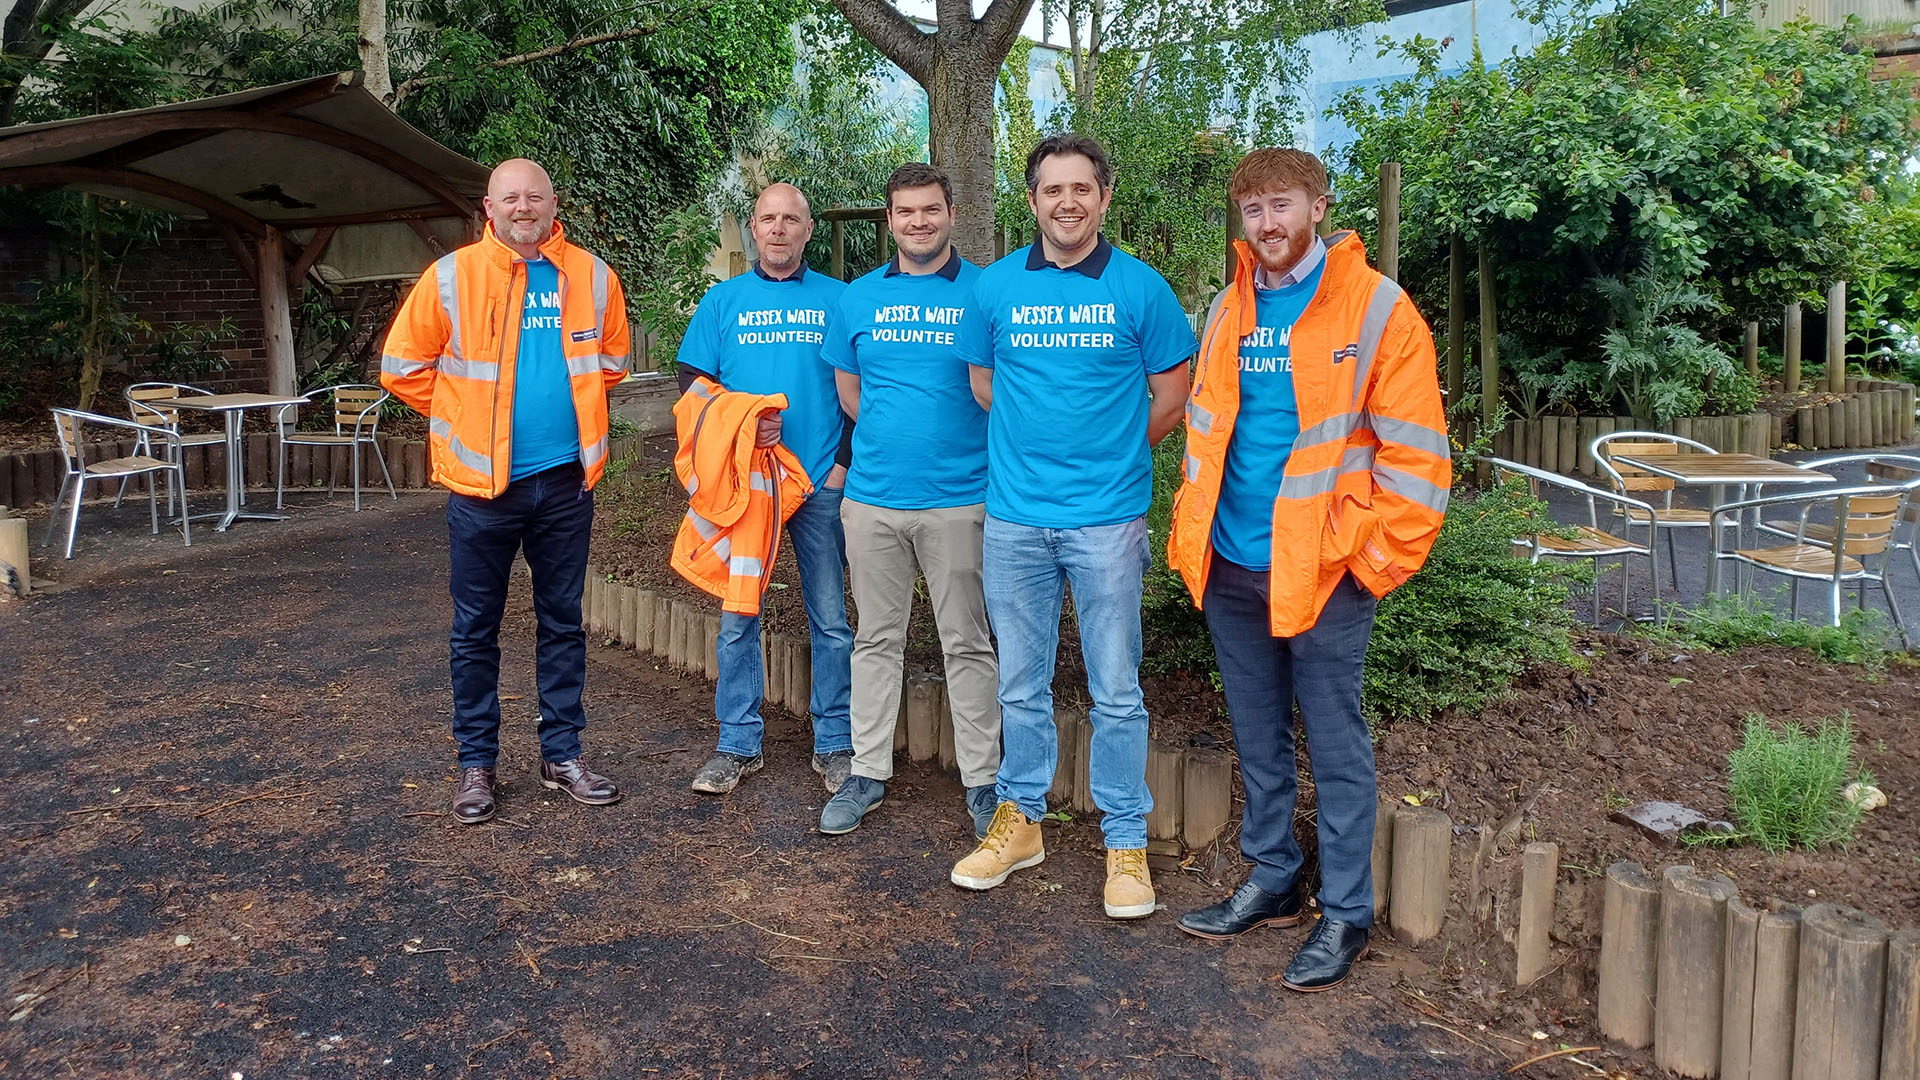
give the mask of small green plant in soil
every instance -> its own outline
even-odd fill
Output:
[[[1648,630],[1652,634],[1666,636],[1679,643],[1719,650],[1765,645],[1804,649],[1831,663],[1857,664],[1877,673],[1887,661],[1886,621],[1878,612],[1855,609],[1843,610],[1839,626],[1798,620],[1770,606],[1744,604],[1730,597],[1709,596],[1703,604]]]
[[[1863,811],[1841,794],[1851,781],[1871,782],[1872,777],[1858,769],[1854,759],[1852,727],[1848,715],[1825,719],[1810,733],[1794,722],[1776,726],[1756,712],[1746,715],[1743,744],[1729,754],[1729,795],[1738,832],[1728,840],[1751,842],[1775,854],[1797,847],[1809,850],[1833,845],[1848,846]]]

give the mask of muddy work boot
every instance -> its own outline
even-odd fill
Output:
[[[452,812],[457,821],[464,824],[477,824],[491,819],[495,812],[495,772],[494,768],[470,767],[463,769],[459,788],[452,802]]]
[[[885,791],[884,783],[858,775],[850,776],[837,792],[823,807],[818,830],[825,835],[841,835],[857,829],[865,815],[882,803]]]
[[[746,757],[718,751],[696,774],[692,781],[692,791],[708,794],[725,794],[735,790],[743,776],[760,770],[765,762],[761,755]]]
[[[851,774],[854,754],[851,750],[812,755],[812,769],[821,776],[826,790],[831,793],[838,794]]]
[[[1107,875],[1104,893],[1104,912],[1113,919],[1130,919],[1146,917],[1153,913],[1156,899],[1149,872],[1145,849],[1107,849]]]
[[[959,861],[951,870],[950,879],[955,885],[972,890],[985,890],[1001,885],[1012,872],[1040,864],[1046,858],[1039,823],[1028,820],[1015,802],[1004,801],[999,803],[985,837],[971,854]]]

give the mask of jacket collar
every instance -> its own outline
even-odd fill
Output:
[[[513,262],[523,257],[497,237],[491,220],[485,223],[480,243],[490,260],[502,268],[510,267]],[[549,260],[559,266],[569,245],[565,237],[564,227],[556,220],[548,237],[540,246],[540,252]]]
[[[1230,297],[1239,317],[1235,340],[1251,332],[1257,321],[1256,289],[1255,278],[1259,264],[1246,240],[1235,240],[1232,245],[1237,265]],[[1356,262],[1362,267],[1366,267],[1366,255],[1363,243],[1354,230],[1341,230],[1323,238],[1321,242],[1325,252],[1325,273],[1328,280],[1342,280]]]
[[[959,275],[961,259],[956,247],[950,247],[948,258],[935,273],[950,282],[956,282]],[[893,277],[903,273],[897,251],[884,270],[883,277]]]
[[[1029,248],[1025,269],[1031,271],[1051,267],[1069,272],[1075,272],[1096,280],[1100,279],[1111,260],[1114,250],[1102,233],[1098,235],[1095,247],[1085,258],[1068,267],[1059,267],[1045,257],[1041,241],[1037,237]]]

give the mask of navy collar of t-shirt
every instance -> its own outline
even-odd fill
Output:
[[[799,267],[791,276],[784,278],[774,278],[763,270],[758,259],[753,262],[753,270],[755,274],[764,280],[775,283],[792,282],[798,282],[802,280],[807,272],[807,267],[804,261],[800,263]]]
[[[935,273],[951,282],[957,281],[960,269],[961,259],[956,248],[950,246],[949,257]],[[884,270],[883,277],[893,277],[903,273],[900,264],[900,257],[897,251]]]
[[[1101,278],[1112,257],[1113,249],[1103,234],[1099,234],[1094,249],[1084,258],[1068,267],[1060,267],[1046,258],[1040,240],[1036,239],[1030,247],[1026,265],[1027,270],[1032,271],[1050,267],[1079,273],[1096,280]]]

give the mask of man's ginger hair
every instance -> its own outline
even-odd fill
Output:
[[[1330,186],[1326,168],[1317,156],[1306,151],[1289,148],[1265,148],[1255,150],[1245,156],[1233,171],[1228,186],[1228,197],[1235,202],[1265,192],[1304,189],[1310,198],[1329,195]]]

